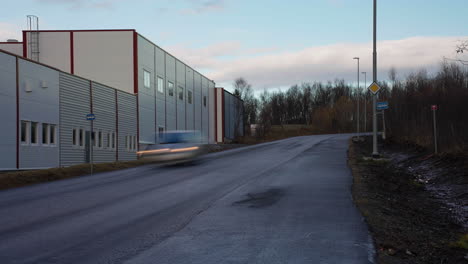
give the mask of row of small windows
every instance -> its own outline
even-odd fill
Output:
[[[108,132],[98,131],[94,131],[90,134],[91,136],[91,141],[94,148],[98,149],[102,149],[115,150],[117,146],[116,144],[117,140],[116,133],[112,131]],[[82,128],[74,128],[72,134],[72,144],[74,147],[83,148],[85,147],[86,133],[89,132]],[[136,151],[137,147],[137,137],[134,135],[125,135],[125,146],[127,151]]]
[[[146,88],[150,88],[151,86],[151,75],[149,71],[143,70],[144,80],[144,87]],[[158,76],[157,79],[157,91],[160,93],[164,93],[164,79]],[[167,92],[169,96],[174,96],[174,83],[169,81],[168,82]],[[184,89],[182,86],[178,86],[178,96],[179,100],[184,100]],[[192,96],[193,98],[192,91],[187,91],[187,102],[191,105],[193,101]],[[206,96],[203,96],[203,104],[206,108]]]
[[[56,124],[43,123],[21,120],[21,131],[20,140],[23,145],[33,145],[52,146],[56,146],[57,133]]]

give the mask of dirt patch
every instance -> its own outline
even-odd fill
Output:
[[[404,163],[415,156],[426,154],[416,150],[406,154],[398,153],[392,147],[386,146],[385,153],[395,153],[394,157],[390,155],[388,160],[374,160],[364,158],[370,156],[371,144],[371,138],[367,137],[363,143],[350,143],[349,158],[349,164],[353,172],[354,179],[353,186],[353,197],[357,205],[367,222],[376,244],[378,263],[400,264],[441,263],[468,263],[468,251],[464,246],[467,231],[463,224],[454,212],[447,206],[445,201],[428,190],[426,181],[422,173],[416,174],[407,171]],[[440,167],[441,163],[434,166]]]
[[[270,206],[278,202],[284,195],[284,190],[280,189],[277,189],[273,188],[262,192],[250,193],[246,194],[247,198],[233,203],[235,204],[233,205],[248,205],[248,207],[253,208],[261,208]]]

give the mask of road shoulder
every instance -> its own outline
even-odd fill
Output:
[[[448,208],[444,206],[438,199],[434,198],[414,176],[396,168],[393,164],[385,160],[378,161],[365,159],[366,151],[370,147],[369,142],[357,144],[350,141],[349,156],[348,162],[353,174],[353,198],[357,206],[365,218],[368,224],[376,245],[378,263],[393,263],[397,264],[406,263],[418,264],[423,263],[468,263],[465,257],[468,252],[462,246],[464,230],[451,216]]]

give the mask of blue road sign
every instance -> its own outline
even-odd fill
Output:
[[[93,114],[87,114],[86,117],[87,120],[90,121],[95,120],[95,115]]]
[[[384,110],[389,108],[388,102],[377,102],[377,110]]]

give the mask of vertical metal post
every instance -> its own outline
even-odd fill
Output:
[[[385,110],[382,110],[382,116],[383,128],[382,139],[384,139],[385,141],[386,137],[386,131],[385,116]]]
[[[90,174],[93,174],[93,143],[94,145],[95,138],[93,138],[93,120],[90,120],[90,125],[91,129],[90,136],[90,168]]]
[[[359,57],[358,59],[358,63],[357,76],[358,86],[357,92],[358,90],[357,105],[357,126],[358,142],[360,139],[360,82],[359,78],[360,74],[360,71],[359,66],[360,68],[359,61]]]
[[[364,95],[364,127],[363,131],[366,132],[367,132],[367,100],[366,93],[367,95],[367,90],[365,90]],[[368,88],[367,87],[367,72],[361,72],[364,74],[365,78],[365,84],[364,89]]]
[[[437,136],[437,132],[436,115],[436,111],[438,111],[434,108],[432,109],[433,113],[433,128],[434,132],[433,130],[434,138],[434,150],[435,154],[438,154]]]
[[[373,9],[373,81],[377,83],[377,45],[376,41],[377,35],[376,25],[377,19],[376,20],[377,12],[377,0],[374,0],[373,3],[374,4]],[[379,155],[377,145],[377,113],[376,108],[377,94],[374,94],[373,97],[373,149],[372,156],[375,157],[379,157]]]

